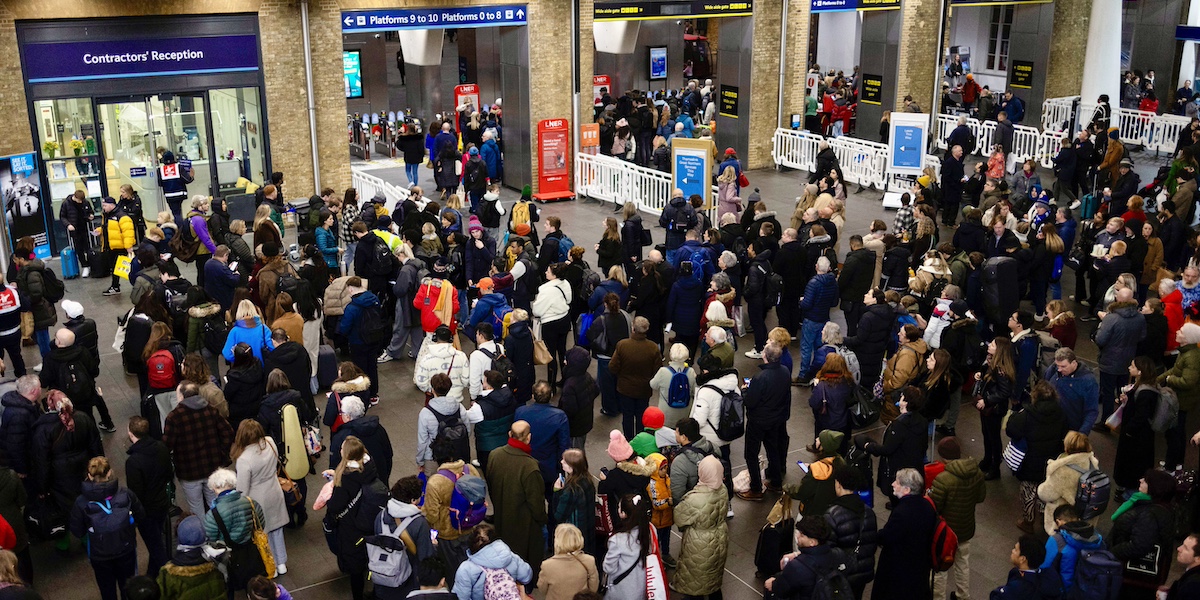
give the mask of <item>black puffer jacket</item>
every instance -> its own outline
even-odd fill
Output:
[[[571,437],[581,437],[586,435],[593,429],[594,415],[594,403],[599,394],[599,390],[596,380],[587,372],[592,360],[587,351],[581,347],[576,346],[567,353],[565,367],[563,373],[564,381],[559,406],[567,415]]]
[[[32,446],[34,487],[40,495],[49,495],[61,510],[65,512],[71,507],[80,494],[90,458],[104,455],[98,429],[91,418],[84,412],[74,412],[74,431],[69,431],[63,426],[58,413],[48,413],[39,417],[36,423]]]
[[[895,289],[908,289],[908,273],[912,254],[910,250],[901,246],[896,246],[886,252],[883,259],[880,287]]]
[[[315,403],[311,392],[310,379],[312,371],[311,359],[305,347],[296,341],[289,341],[279,345],[264,356],[267,374],[274,369],[280,369],[288,379],[293,389],[299,393],[302,404],[300,410],[303,422],[305,413],[311,418],[315,413]]]
[[[1015,475],[1020,481],[1039,483],[1045,480],[1048,461],[1058,457],[1064,450],[1063,439],[1068,430],[1064,413],[1056,400],[1050,399],[1036,403],[1010,416],[1005,433],[1014,440],[1022,440],[1026,442],[1025,457]]]
[[[864,445],[867,452],[880,457],[877,472],[877,486],[888,495],[892,492],[891,484],[899,470],[907,468],[923,470],[925,453],[928,443],[927,427],[928,421],[918,413],[903,413],[887,427],[881,442],[877,443],[872,441]]]
[[[24,475],[29,475],[32,460],[31,451],[32,439],[36,422],[41,414],[40,404],[32,403],[14,390],[4,394],[0,401],[3,407],[3,414],[0,420],[0,436],[7,465],[18,473]]]
[[[366,545],[361,542],[363,537],[374,534],[373,530],[362,527],[358,523],[373,523],[377,519],[379,507],[370,506],[362,499],[368,495],[363,489],[369,486],[375,488],[371,496],[387,496],[386,485],[380,482],[373,455],[372,460],[365,463],[362,470],[347,471],[343,474],[340,486],[335,486],[327,505],[324,519],[325,531],[331,531],[336,540],[338,569],[347,574],[363,574],[367,567],[367,556]]]
[[[330,469],[336,469],[341,460],[341,447],[347,437],[352,435],[360,439],[372,459],[371,463],[376,465],[378,475],[384,481],[389,481],[393,463],[393,453],[390,439],[385,428],[380,424],[378,416],[372,415],[358,418],[343,424],[332,438],[330,446]]]
[[[845,344],[857,354],[861,370],[860,383],[865,386],[871,386],[878,378],[882,368],[882,362],[891,333],[893,323],[896,317],[895,311],[886,302],[868,306],[860,319],[856,336],[845,337]]]
[[[533,357],[533,338],[527,321],[519,321],[511,324],[508,335],[505,339],[504,344],[506,353],[514,365],[514,373],[513,392],[518,401],[522,403],[527,402],[532,396],[532,387],[535,381],[535,375]]]
[[[635,214],[627,220],[623,222],[620,232],[621,233],[622,261],[629,261],[631,257],[635,257],[633,262],[641,261],[643,256],[642,233],[645,227],[640,214]]]
[[[1175,521],[1172,511],[1167,504],[1144,499],[1137,502],[1115,520],[1108,538],[1110,550],[1119,561],[1126,561],[1144,556],[1157,544],[1163,549],[1170,548],[1175,531]],[[1162,556],[1169,566],[1170,552],[1163,552]],[[1159,569],[1165,573],[1166,569]]]
[[[259,413],[260,407],[265,391],[265,379],[263,369],[258,361],[252,361],[245,368],[231,369],[226,373],[226,382],[223,390],[229,407],[229,421],[235,431],[242,420],[249,418],[255,418]]]
[[[128,487],[142,502],[147,512],[153,515],[166,515],[172,504],[172,499],[167,492],[167,485],[173,480],[173,467],[170,451],[164,443],[158,440],[147,438],[136,441],[127,451],[128,456],[125,467]]]
[[[854,589],[861,590],[868,583],[874,579],[875,563],[875,556],[877,548],[877,520],[874,512],[869,510],[857,494],[849,494],[835,499],[830,507],[825,511],[824,518],[830,530],[830,542],[845,553],[847,562],[845,575]]]

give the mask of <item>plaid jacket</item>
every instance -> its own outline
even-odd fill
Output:
[[[339,229],[339,233],[346,244],[351,244],[357,242],[357,238],[355,238],[351,229],[354,222],[358,220],[359,210],[358,206],[351,204],[343,204],[340,216],[337,221]]]
[[[228,451],[234,439],[234,433],[228,422],[215,408],[209,406],[199,409],[187,407],[190,397],[175,407],[166,417],[163,433],[163,441],[172,452],[177,477],[181,480],[190,481],[206,479],[215,469],[232,464]]]

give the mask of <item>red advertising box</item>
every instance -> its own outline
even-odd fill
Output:
[[[471,112],[481,110],[479,89],[476,84],[465,84],[456,86],[454,91],[455,97],[455,106],[459,107],[469,103],[473,109]]]
[[[602,89],[607,88],[610,93],[611,91],[611,78],[607,75],[593,75],[593,98],[595,106],[599,106],[603,95],[601,91]]]
[[[532,196],[537,200],[543,202],[573,199],[570,171],[572,162],[569,119],[545,119],[538,123],[538,167],[539,191]]]

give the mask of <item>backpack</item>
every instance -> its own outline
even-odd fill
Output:
[[[133,552],[136,548],[136,535],[134,525],[134,518],[130,510],[129,499],[126,495],[123,502],[113,505],[114,496],[107,498],[102,502],[90,501],[85,508],[85,514],[87,518],[87,553],[92,560],[103,560],[116,558]]]
[[[378,586],[396,588],[408,580],[412,573],[411,560],[401,537],[410,523],[415,519],[416,515],[409,516],[396,525],[385,511],[381,511],[377,519],[375,530],[379,533],[364,538],[368,556],[368,566],[371,580]]]
[[[456,477],[450,470],[439,470],[438,473],[450,479],[454,483],[449,508],[449,519],[452,527],[457,530],[462,531],[475,527],[483,521],[487,513],[486,494],[471,499],[464,491],[470,489],[466,484],[478,479],[486,490],[486,484],[476,475],[466,472],[460,477]]]
[[[399,265],[398,259],[384,240],[377,238],[379,240],[375,244],[373,250],[373,259],[370,266],[370,275],[381,276],[390,276],[394,274]],[[280,276],[281,281],[284,276]]]
[[[937,572],[944,572],[949,570],[953,565],[959,542],[957,536],[938,512],[937,514],[931,550],[933,570]],[[926,495],[927,499],[936,512],[936,507],[932,499]]]
[[[837,354],[843,358],[847,365],[848,370],[850,371],[856,384],[860,382],[861,374],[860,364],[855,352],[843,344],[831,346]]]
[[[161,284],[158,284],[162,291],[162,293],[168,313],[174,318],[185,316],[187,311],[186,300],[186,293],[174,290]]]
[[[968,373],[976,371],[982,368],[986,362],[987,352],[987,345],[982,340],[975,327],[967,327],[964,338],[963,351],[964,353],[963,362]]]
[[[1156,404],[1155,412],[1151,420],[1151,426],[1154,432],[1162,433],[1175,426],[1178,418],[1179,406],[1179,401],[1176,392],[1171,388],[1167,386],[1159,386],[1158,391],[1159,397]]]
[[[598,273],[589,269],[590,270],[585,271],[581,284],[581,298],[586,299],[590,299],[592,295],[602,282],[601,275]]]
[[[147,359],[148,381],[150,387],[156,389],[170,389],[175,387],[178,383],[176,359],[173,353],[168,349],[164,348],[156,351]]]
[[[77,360],[67,363],[60,364],[59,379],[58,386],[70,398],[76,399],[77,403],[91,396],[95,388],[95,382],[81,362]]]
[[[493,335],[498,334],[502,340],[507,336],[508,330],[512,321],[511,315],[513,308],[507,304],[503,304],[493,309],[491,316],[491,322],[493,326]]]
[[[439,452],[434,454],[448,454],[457,459],[466,460],[470,459],[469,430],[457,410],[449,415],[443,414],[432,408],[428,407],[437,420],[437,432],[431,443],[431,447],[445,447],[448,452]]]
[[[42,271],[43,281],[43,298],[53,304],[62,300],[65,296],[65,285],[52,270],[47,268]]]
[[[205,349],[215,355],[220,355],[226,343],[229,330],[229,328],[221,312],[207,317],[201,323],[203,345]]]
[[[785,284],[782,275],[773,271],[766,277],[765,287],[767,295],[767,306],[772,306],[778,304]]]
[[[721,394],[721,400],[719,414],[717,423],[708,422],[722,441],[731,442],[743,436],[745,432],[745,412],[743,400],[740,393],[736,390],[725,392],[713,385],[706,385],[706,387]]]
[[[476,190],[486,184],[487,176],[487,169],[486,164],[481,161],[477,164],[472,161],[468,161],[464,174],[464,184],[468,190]]]
[[[479,211],[479,215],[481,223],[498,223],[501,216],[497,206],[499,200],[490,200],[484,198],[480,200]]]
[[[1109,502],[1111,494],[1111,482],[1109,476],[1097,468],[1090,468],[1086,471],[1071,465],[1067,465],[1080,474],[1075,501],[1075,507],[1080,516],[1080,520],[1087,520],[1101,515],[1105,510]]]
[[[359,321],[360,337],[365,344],[372,345],[379,345],[390,341],[392,334],[392,325],[385,316],[381,305],[377,302],[362,309]]]
[[[355,506],[353,521],[355,527],[364,532],[373,531],[374,525],[379,515],[383,512],[390,497],[387,485],[377,479],[361,487],[358,497],[359,501]]]
[[[1034,367],[1031,372],[1032,377],[1034,382],[1043,379],[1046,371],[1049,366],[1055,364],[1054,354],[1061,346],[1061,342],[1047,331],[1037,331],[1039,343],[1039,349]]]
[[[168,244],[172,257],[186,263],[190,263],[194,261],[200,246],[200,242],[193,230],[190,223],[190,219],[187,220],[179,226],[176,234],[169,240]]]
[[[845,567],[843,563],[825,573],[819,572],[806,562],[800,562],[813,573],[815,578],[810,598],[812,600],[850,600],[856,597],[846,577],[842,571]]]
[[[529,203],[522,201],[514,205],[511,214],[511,226],[514,227],[520,224],[531,224],[531,217]]]
[[[968,137],[964,144],[964,155],[968,155],[973,154],[977,146],[977,139],[976,135],[973,130],[969,130]]]
[[[1111,551],[1100,549],[1093,550],[1080,550],[1076,561],[1073,592],[1075,597],[1084,600],[1116,600],[1122,587],[1123,579],[1124,563],[1116,558]]]
[[[689,369],[685,366],[683,370],[678,371],[668,366],[667,368],[672,374],[669,384],[667,400],[667,405],[672,408],[685,408],[689,405],[691,398],[690,382],[688,376]]]
[[[484,600],[521,600],[521,596],[516,582],[507,570],[481,567],[484,574],[483,596]]]
[[[574,246],[573,240],[564,234],[558,239],[558,262],[566,262],[569,258],[570,251]]]
[[[491,370],[496,371],[504,375],[509,385],[515,384],[515,367],[511,359],[502,350],[496,353],[481,348],[478,350],[491,359]]]
[[[286,292],[295,299],[297,295],[297,291],[300,285],[300,279],[296,276],[289,272],[285,272],[277,275],[276,294]]]
[[[716,271],[711,259],[711,255],[708,250],[704,248],[699,248],[690,255],[689,259],[692,264],[692,273],[693,277],[702,282],[708,281]]]

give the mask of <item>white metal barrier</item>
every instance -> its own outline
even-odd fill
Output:
[[[1153,136],[1153,132],[1157,115],[1151,112],[1127,109],[1116,109],[1117,121],[1114,125],[1119,127],[1119,136],[1121,141],[1126,144],[1135,144],[1141,146],[1149,146]]]
[[[633,201],[642,212],[658,216],[664,210],[671,197],[673,181],[670,173],[646,168],[609,156],[579,153],[575,157],[575,191],[578,196],[624,204]],[[713,207],[706,213],[712,223],[717,226],[716,186],[713,186]]]
[[[360,200],[367,200],[381,193],[388,199],[385,205],[390,212],[394,212],[396,206],[410,196],[407,189],[391,184],[376,176],[370,174],[368,170],[356,168],[352,170],[352,186],[358,190]]]
[[[811,171],[815,168],[815,159],[822,136],[802,130],[777,129],[773,139],[773,145],[772,156],[776,164],[790,168]]]
[[[1190,119],[1184,116],[1163,114],[1155,118],[1155,125],[1148,148],[1169,154],[1173,154],[1181,132],[1190,124]]]
[[[1074,116],[1074,104],[1081,98],[1077,96],[1068,96],[1070,97],[1049,98],[1044,100],[1042,105],[1041,126],[1043,130],[1064,130]]]
[[[886,181],[885,167],[889,150],[887,145],[845,136],[841,136],[829,140],[830,147],[834,150],[846,181],[844,183],[856,183],[863,186],[881,187]]]

